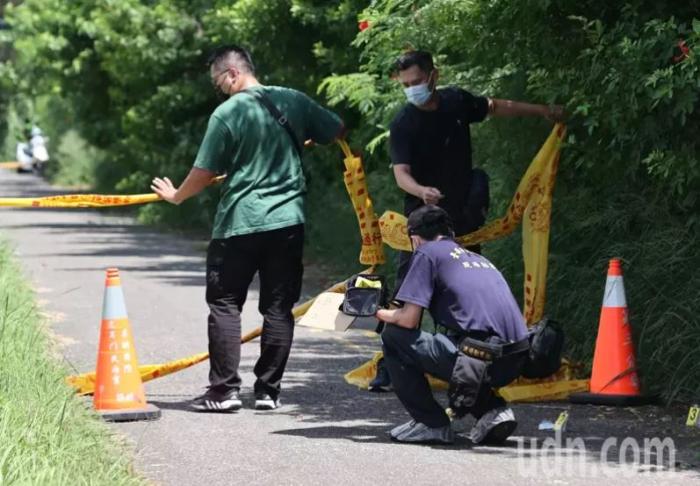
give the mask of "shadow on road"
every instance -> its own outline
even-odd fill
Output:
[[[62,235],[63,239],[68,238],[68,245],[46,254],[34,253],[33,257],[63,257],[69,259],[72,266],[55,269],[70,272],[103,271],[104,267],[80,266],[80,259],[90,260],[95,257],[103,258],[107,261],[118,261],[120,270],[127,272],[139,273],[161,281],[181,286],[199,286],[204,289],[204,245],[199,253],[192,243],[184,243],[165,234],[154,233],[153,229],[131,224],[57,223],[53,224],[28,222],[20,224],[4,224],[5,228],[19,230],[47,230],[50,235]],[[143,258],[152,263],[147,265],[143,265]],[[137,262],[133,264],[125,263],[130,261]],[[71,251],[59,251],[69,248]]]

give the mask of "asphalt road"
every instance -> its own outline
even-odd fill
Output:
[[[616,410],[557,403],[513,406],[521,422],[514,438],[503,447],[473,447],[463,435],[452,447],[413,446],[390,443],[386,430],[409,419],[393,394],[371,394],[344,383],[343,374],[365,361],[378,347],[378,339],[360,332],[342,334],[298,328],[281,396],[284,406],[273,412],[252,411],[252,370],[258,351],[257,341],[244,346],[242,362],[244,409],[234,414],[204,414],[188,411],[188,399],[202,392],[207,382],[208,363],[145,384],[149,401],[162,409],[161,420],[114,425],[133,449],[136,470],[156,484],[172,485],[295,484],[474,484],[487,485],[562,484],[584,485],[604,480],[629,478],[636,484],[700,484],[698,471],[700,432],[682,428],[684,410],[653,408]],[[185,239],[140,226],[122,211],[0,208],[0,237],[9,240],[41,304],[67,362],[80,372],[94,369],[106,268],[119,267],[140,364],[159,363],[206,351],[206,307],[204,301],[204,242]],[[39,196],[66,192],[51,188],[35,176],[0,170],[0,197]],[[569,430],[559,441],[537,427],[542,420],[554,420],[563,409],[571,413]],[[257,311],[258,291],[253,286],[244,313],[244,332],[261,324]],[[644,439],[673,439],[675,461],[668,462],[668,450],[649,454]],[[469,419],[455,425],[461,430],[468,430],[471,424]],[[664,467],[648,467],[660,458]],[[306,293],[313,293],[313,285],[304,284]],[[642,465],[632,462],[637,452]]]

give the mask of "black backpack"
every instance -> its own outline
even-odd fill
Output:
[[[548,318],[544,318],[529,329],[528,337],[530,344],[530,349],[528,354],[528,358],[523,368],[522,375],[527,378],[542,378],[547,377],[557,372],[561,365],[561,359],[564,342],[564,332],[559,323]]]

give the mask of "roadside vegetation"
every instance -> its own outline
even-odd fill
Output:
[[[33,294],[23,280],[17,266],[12,262],[10,249],[0,240],[0,484],[73,485],[140,485],[146,483],[130,472],[130,455],[127,450],[90,409],[63,381],[68,372],[52,355],[53,341],[48,337],[35,303]]]
[[[263,82],[299,88],[339,110],[351,130],[349,144],[364,153],[370,189],[378,212],[401,209],[402,199],[390,172],[386,144],[388,123],[406,99],[392,76],[392,62],[403,49],[418,48],[434,52],[444,85],[453,83],[479,94],[538,103],[564,104],[570,116],[555,193],[551,238],[547,313],[566,324],[569,356],[591,363],[608,259],[621,256],[643,384],[669,401],[695,399],[700,382],[700,362],[691,358],[700,341],[700,252],[700,158],[698,153],[700,73],[700,22],[696,2],[629,0],[619,4],[600,0],[497,0],[486,2],[455,0],[224,0],[96,1],[25,0],[4,11],[11,28],[0,34],[5,62],[0,64],[0,140],[5,135],[5,158],[27,118],[38,120],[56,143],[62,144],[68,130],[80,135],[57,154],[55,176],[64,182],[92,183],[101,192],[144,193],[153,175],[167,175],[179,182],[189,169],[216,101],[204,62],[213,45],[232,42],[250,46]],[[358,227],[343,186],[341,153],[336,147],[309,149],[305,162],[309,179],[307,256],[330,277],[344,277],[360,268]],[[510,200],[517,183],[552,126],[542,119],[489,120],[472,128],[475,164],[488,170],[492,185],[492,216],[497,217]],[[214,189],[180,206],[153,204],[139,210],[142,221],[207,231],[216,197]],[[521,240],[518,234],[485,246],[485,253],[501,268],[518,295],[522,286]],[[393,276],[393,264],[382,270]]]

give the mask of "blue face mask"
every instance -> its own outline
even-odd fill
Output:
[[[421,106],[427,103],[432,95],[433,90],[430,87],[430,78],[432,77],[432,73],[427,82],[417,85],[404,88],[404,91],[408,101],[410,103],[417,106]]]

